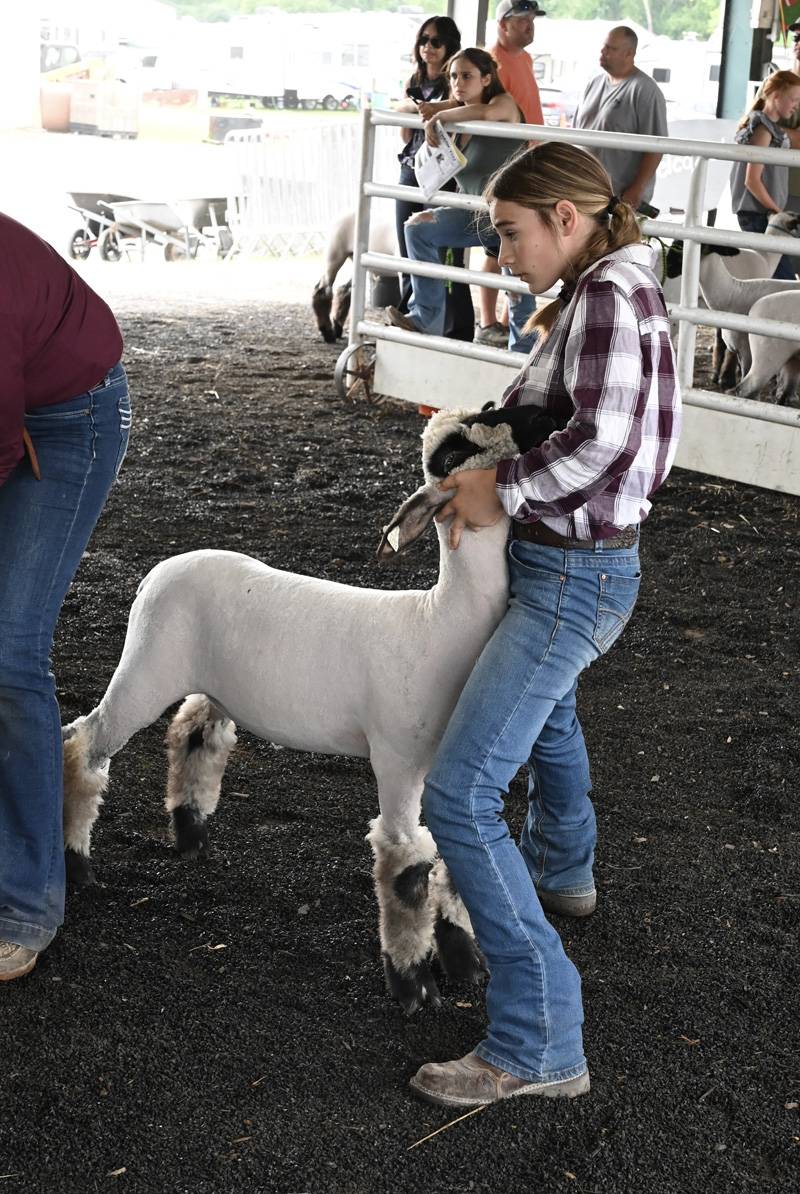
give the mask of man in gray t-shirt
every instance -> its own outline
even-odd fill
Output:
[[[603,71],[588,84],[575,116],[574,127],[587,130],[667,136],[668,130],[664,95],[652,78],[638,69],[634,62],[638,41],[636,33],[627,26],[619,26],[609,31],[600,53],[600,61]],[[595,148],[593,152],[610,174],[615,193],[636,209],[642,201],[649,202],[654,190],[656,170],[662,154]]]

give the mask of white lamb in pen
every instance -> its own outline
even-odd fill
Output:
[[[507,608],[507,518],[492,527],[464,535],[457,551],[449,550],[446,526],[437,524],[441,563],[437,584],[425,591],[368,590],[283,572],[236,552],[203,550],[168,558],[144,577],[132,607],[122,658],[99,706],[64,729],[65,844],[71,880],[91,882],[90,836],[108,780],[109,761],[138,730],[150,725],[173,703],[183,700],[167,735],[169,769],[166,800],[179,853],[196,855],[207,847],[207,818],[215,810],[228,755],[236,740],[234,722],[267,741],[296,749],[369,758],[377,783],[380,814],[370,825],[384,967],[389,988],[409,1012],[439,996],[429,963],[435,951],[449,976],[474,981],[483,966],[463,905],[453,890],[428,830],[419,824],[423,780],[461,690],[477,658]],[[449,496],[434,479],[461,467],[486,467],[546,438],[556,425],[533,406],[511,412],[443,413],[431,420],[422,439],[428,482],[403,504],[384,534],[380,552],[388,558],[417,540]],[[516,440],[504,419],[514,416]]]

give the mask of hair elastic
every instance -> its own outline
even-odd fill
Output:
[[[622,201],[618,196],[612,194],[612,196],[608,203],[606,210],[606,215],[611,216],[616,208]]]

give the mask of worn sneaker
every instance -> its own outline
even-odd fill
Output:
[[[487,326],[478,325],[475,332],[475,342],[480,343],[491,347],[508,348],[509,330],[497,321]]]
[[[424,330],[418,327],[408,316],[401,312],[394,306],[388,306],[384,310],[387,322],[392,325],[403,330],[419,334]]]
[[[574,1098],[589,1091],[590,1084],[588,1071],[573,1079],[550,1083],[531,1082],[501,1070],[471,1052],[461,1059],[445,1063],[428,1063],[422,1066],[410,1081],[410,1087],[418,1096],[434,1104],[449,1107],[463,1107],[483,1105],[507,1098],[528,1095],[551,1098],[556,1097]]]
[[[7,981],[22,977],[32,971],[39,953],[28,948],[11,942],[0,940],[0,981]]]
[[[575,918],[587,917],[595,911],[597,900],[596,890],[589,893],[577,895],[564,892],[545,890],[537,887],[537,893],[541,906],[546,913]]]

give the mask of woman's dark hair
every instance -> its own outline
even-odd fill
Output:
[[[484,87],[480,102],[485,104],[498,95],[505,94],[505,89],[500,81],[497,64],[494,58],[486,50],[476,47],[469,47],[459,51],[446,61],[443,68],[449,77],[449,73],[454,63],[463,57],[479,70],[481,76],[491,75],[490,83]]]
[[[426,18],[416,34],[413,52],[416,68],[409,83],[414,86],[420,86],[427,78],[427,70],[420,53],[420,38],[429,26],[433,26],[435,30],[433,35],[439,38],[444,43],[445,53],[442,66],[461,48],[461,35],[456,23],[448,16],[435,16]]]

